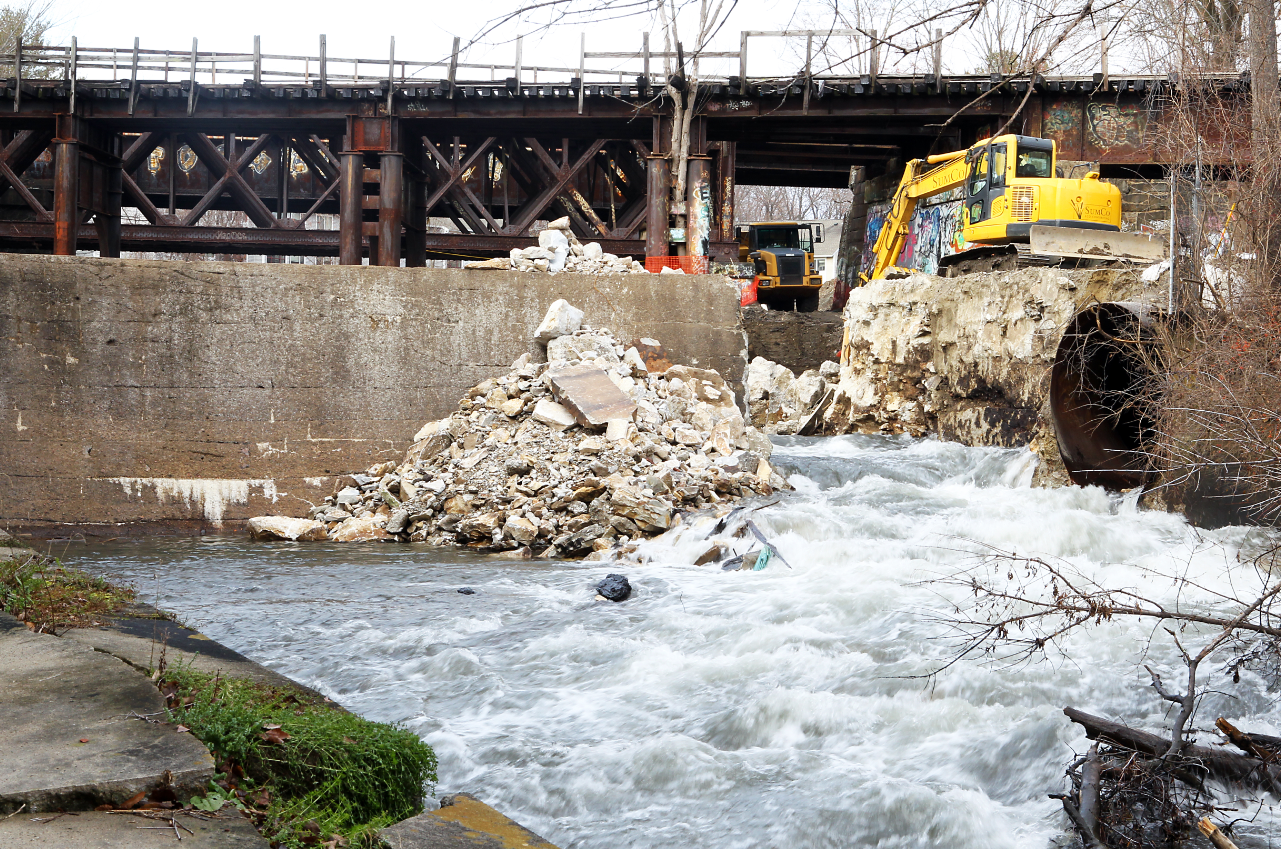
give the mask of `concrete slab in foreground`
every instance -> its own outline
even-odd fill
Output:
[[[178,795],[204,791],[213,773],[214,763],[206,747],[190,734],[179,734],[168,724],[129,717],[133,716],[163,717],[164,702],[155,685],[119,660],[70,640],[32,633],[16,618],[0,613],[0,736],[0,816],[27,804],[24,813],[63,810],[90,810],[99,804],[120,804],[137,793],[157,787],[167,771]]]
[[[553,845],[469,794],[460,793],[441,798],[442,807],[437,811],[426,813],[401,822],[380,832],[381,839],[392,849],[527,849],[557,849]]]
[[[177,842],[173,828],[164,820],[151,819],[135,814],[114,814],[90,812],[31,816],[25,811],[8,819],[0,818],[0,849],[116,849],[169,849],[179,845],[185,849],[265,849],[269,845],[240,812],[224,810],[210,819],[179,813],[175,819],[183,828],[181,845]]]

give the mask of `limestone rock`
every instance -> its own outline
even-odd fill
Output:
[[[322,522],[311,519],[292,518],[280,516],[263,516],[249,519],[247,525],[252,538],[263,540],[315,541],[327,539],[326,528]]]
[[[548,309],[544,318],[535,332],[535,339],[546,342],[564,336],[572,334],[580,329],[584,315],[583,311],[576,308],[563,299],[557,299]]]
[[[337,542],[387,541],[395,538],[385,530],[386,518],[376,515],[364,517],[357,517],[345,520],[330,532],[330,539]]]
[[[534,523],[523,517],[512,515],[507,518],[504,524],[504,536],[513,539],[518,543],[525,544],[533,542],[538,537],[538,529]]]
[[[590,359],[602,365],[617,365],[620,361],[610,338],[593,334],[561,336],[550,341],[547,346],[547,357],[549,362],[563,361],[572,362]]]
[[[510,270],[512,263],[510,258],[500,257],[481,261],[468,261],[463,263],[463,268],[468,269],[487,269]]]
[[[562,431],[576,424],[574,414],[566,407],[550,399],[545,398],[538,401],[533,412],[533,419],[546,425],[553,430]]]

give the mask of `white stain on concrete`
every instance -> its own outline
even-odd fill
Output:
[[[143,498],[146,488],[152,488],[160,503],[180,499],[189,507],[193,502],[199,506],[206,520],[215,525],[221,525],[225,508],[228,503],[242,504],[247,503],[252,488],[260,488],[263,497],[268,498],[274,503],[279,497],[275,481],[268,479],[183,479],[161,478],[132,478],[121,477],[108,479],[122,486],[128,498]]]
[[[19,410],[17,418],[16,427],[17,432],[21,432],[30,429],[22,424],[22,414]]]
[[[327,479],[326,477],[306,477],[302,480],[307,484],[314,487],[323,487]]]

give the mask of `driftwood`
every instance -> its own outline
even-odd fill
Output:
[[[1189,745],[1185,747],[1179,757],[1178,769],[1171,772],[1184,780],[1199,786],[1198,773],[1223,781],[1254,786],[1274,793],[1281,792],[1281,767],[1264,762],[1257,758],[1202,746]],[[1171,741],[1160,736],[1128,727],[1122,724],[1067,707],[1063,711],[1072,721],[1083,726],[1089,738],[1106,742],[1155,758],[1162,757],[1169,748]]]
[[[1247,753],[1270,763],[1281,759],[1281,738],[1272,737],[1267,735],[1243,732],[1232,725],[1224,718],[1220,717],[1216,720],[1216,727],[1236,746]]]
[[[1208,838],[1216,849],[1238,849],[1235,843],[1228,838],[1224,833],[1207,818],[1202,818],[1197,824],[1198,829]]]
[[[1090,748],[1082,769],[1082,780],[1079,795],[1080,804],[1079,811],[1086,826],[1085,834],[1088,846],[1090,840],[1098,845],[1098,825],[1099,793],[1102,774],[1102,763],[1099,756],[1099,750],[1097,742]]]

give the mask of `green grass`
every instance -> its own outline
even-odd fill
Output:
[[[338,835],[354,844],[373,844],[377,829],[422,812],[424,795],[435,790],[436,760],[433,750],[412,733],[396,726],[364,720],[307,693],[210,675],[179,667],[166,670],[160,685],[171,705],[172,720],[186,726],[211,749],[222,775],[220,792],[232,791],[246,804],[263,834],[275,845],[287,847],[312,846]]]
[[[113,613],[133,601],[135,594],[131,588],[116,586],[99,577],[60,564],[33,551],[14,558],[0,559],[0,609],[30,624],[36,631],[51,632],[61,628],[90,625]]]

